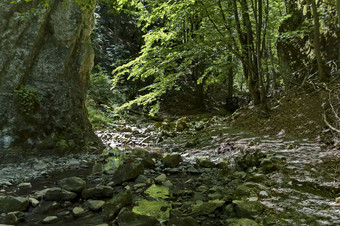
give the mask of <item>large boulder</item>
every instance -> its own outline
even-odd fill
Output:
[[[167,155],[161,160],[165,167],[170,167],[168,168],[177,167],[183,160],[182,156],[178,154],[169,154]]]
[[[71,178],[66,178],[62,179],[59,183],[62,188],[67,190],[69,191],[76,192],[80,192],[85,188],[86,184],[86,182],[82,179],[78,177],[69,177]]]
[[[11,160],[19,161],[20,157],[24,158],[23,153],[31,154],[30,150],[44,150],[43,154],[49,154],[48,149],[52,152],[65,153],[66,151],[79,152],[90,146],[101,143],[95,135],[88,120],[85,102],[90,72],[92,68],[94,56],[90,41],[90,36],[94,23],[93,12],[95,1],[87,1],[93,4],[85,10],[74,1],[66,0],[49,0],[49,6],[40,5],[45,1],[19,1],[14,5],[12,0],[1,0],[0,5],[0,104],[0,162]]]
[[[83,199],[87,199],[98,198],[98,199],[103,198],[111,198],[113,195],[113,188],[109,186],[107,186],[99,185],[99,186],[92,188],[84,189],[82,192],[82,197]]]
[[[5,213],[10,212],[19,211],[23,211],[28,207],[29,203],[28,199],[22,197],[4,196],[0,196],[0,213],[3,212]]]
[[[77,196],[77,194],[73,192],[68,191],[57,187],[53,188],[46,189],[45,198],[46,200],[51,201],[69,201],[75,199]]]
[[[120,165],[116,171],[114,173],[112,177],[114,184],[120,184],[126,181],[134,180],[135,179],[140,175],[144,173],[144,165],[141,163],[129,163],[121,165]]]
[[[233,200],[233,204],[237,205],[236,206],[236,213],[238,217],[251,218],[255,218],[259,215],[264,211],[264,206],[258,201],[240,200]]]
[[[121,192],[113,197],[113,198],[107,201],[102,208],[105,215],[108,220],[112,220],[119,212],[122,208],[132,204],[133,199],[132,194],[129,190],[127,191],[125,191]]]

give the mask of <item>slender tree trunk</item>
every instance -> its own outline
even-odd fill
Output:
[[[314,23],[314,43],[313,43],[318,67],[319,77],[321,82],[327,82],[329,79],[327,75],[324,70],[323,66],[323,62],[321,54],[320,39],[320,27],[319,16],[317,11],[317,7],[315,1],[316,0],[309,0],[311,4],[312,8]]]
[[[226,107],[227,110],[232,112],[236,110],[237,106],[236,105],[238,104],[233,101],[233,92],[234,78],[233,67],[230,67],[228,71],[228,79],[227,90]],[[228,55],[228,62],[232,62],[233,58],[231,54],[229,57]]]
[[[336,5],[337,9],[338,23],[339,25],[340,23],[340,0],[337,0]]]

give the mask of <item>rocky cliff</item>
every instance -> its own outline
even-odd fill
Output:
[[[11,4],[12,0],[1,0],[0,5],[0,130],[0,161],[6,156],[20,156],[24,153],[38,152],[43,153],[53,153],[76,152],[82,151],[98,140],[95,136],[87,117],[87,111],[85,105],[85,101],[89,78],[89,74],[92,68],[94,56],[90,41],[90,34],[94,24],[93,9],[84,10],[77,4],[69,0],[49,0],[49,5],[43,4],[39,1],[24,2],[17,4]]]

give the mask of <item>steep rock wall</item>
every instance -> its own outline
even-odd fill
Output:
[[[94,134],[87,118],[87,111],[85,105],[85,101],[89,78],[89,74],[92,68],[94,56],[90,41],[90,34],[94,25],[93,10],[82,10],[79,5],[69,0],[50,0],[50,7],[42,7],[38,1],[16,4],[11,4],[12,0],[0,0],[0,125],[0,160],[9,154],[13,157],[34,151],[42,153],[50,153],[79,152],[99,141]]]

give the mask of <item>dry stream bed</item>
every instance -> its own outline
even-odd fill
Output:
[[[207,225],[340,225],[340,204],[336,201],[340,195],[339,154],[333,151],[321,149],[319,144],[313,141],[280,137],[259,136],[229,128],[223,118],[214,117],[197,119],[185,117],[177,120],[160,123],[132,126],[122,123],[107,131],[98,131],[98,135],[108,147],[102,155],[75,155],[64,158],[46,158],[32,159],[24,163],[0,166],[0,223],[12,225],[39,225],[43,224],[62,225]]]

